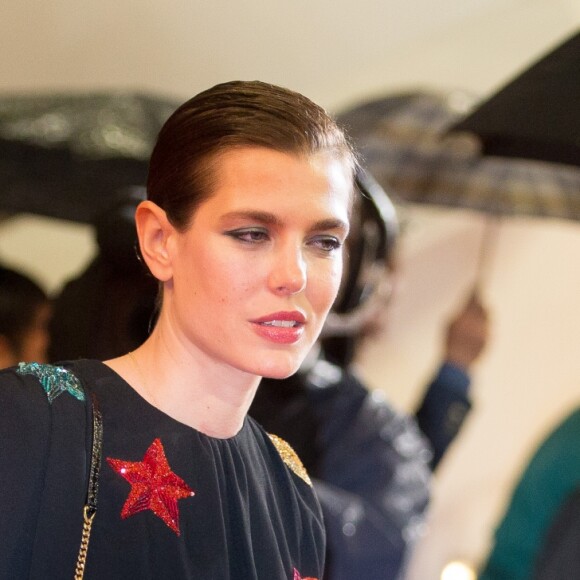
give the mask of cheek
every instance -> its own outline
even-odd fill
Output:
[[[258,274],[253,266],[242,260],[237,259],[233,255],[223,252],[220,254],[213,254],[204,261],[204,266],[201,271],[200,281],[207,289],[210,299],[218,299],[220,303],[224,303],[236,301],[249,294],[255,285]]]
[[[332,301],[333,303],[338,294],[341,284],[343,268],[343,264],[341,260],[332,271],[331,275],[332,287]]]
[[[337,295],[340,286],[342,271],[342,260],[337,260],[334,262],[330,263],[328,268],[318,271],[310,276],[309,283],[311,296],[311,300],[316,303],[319,307],[328,309],[333,303]]]

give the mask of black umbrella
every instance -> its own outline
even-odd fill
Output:
[[[365,165],[378,182],[400,202],[421,203],[482,211],[490,217],[481,247],[479,275],[484,261],[489,260],[497,236],[498,216],[539,216],[580,220],[580,167],[530,160],[486,156],[482,156],[479,141],[474,135],[450,132],[450,128],[460,121],[473,104],[474,98],[458,92],[444,94],[423,92],[415,92],[387,96],[366,102],[345,111],[338,116],[360,151]]]
[[[526,70],[486,101],[467,117],[450,128],[454,131],[467,131],[478,135],[481,140],[483,155],[527,158],[580,166],[580,33],[576,33]]]
[[[148,160],[159,130],[178,104],[172,100],[146,94],[127,92],[84,94],[6,94],[0,97],[0,212],[25,212],[81,222],[90,223],[113,204],[122,189],[145,185]]]
[[[474,99],[463,93],[442,93],[414,92],[378,98],[345,111],[338,117],[361,152],[365,166],[383,187],[401,201],[473,209],[495,215],[540,216],[580,220],[580,167],[529,160],[482,156],[477,138],[472,135],[449,132],[471,106]]]

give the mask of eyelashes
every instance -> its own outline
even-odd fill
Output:
[[[265,244],[271,240],[271,236],[268,230],[261,228],[252,227],[233,230],[225,232],[225,235],[248,246],[257,246]],[[343,242],[336,236],[325,234],[316,234],[307,239],[306,244],[326,254],[331,254],[342,248]]]
[[[342,248],[343,243],[337,238],[333,236],[318,236],[311,242],[325,252],[330,253],[338,250]]]
[[[260,228],[244,228],[242,229],[234,230],[226,232],[226,235],[236,240],[249,244],[259,244],[268,241],[270,238],[268,231]]]

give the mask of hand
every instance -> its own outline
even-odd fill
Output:
[[[489,319],[487,311],[478,298],[474,293],[463,309],[448,324],[445,345],[445,360],[465,370],[477,359],[487,344],[489,336]]]

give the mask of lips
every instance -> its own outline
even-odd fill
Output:
[[[284,311],[266,315],[266,316],[250,321],[258,334],[269,341],[281,344],[291,344],[297,342],[303,334],[306,321],[305,315],[298,311]]]

